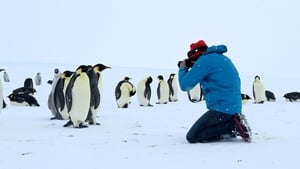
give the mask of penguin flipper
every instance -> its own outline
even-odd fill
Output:
[[[74,85],[74,83],[76,79],[79,75],[74,74],[71,78],[69,83],[66,89],[66,97],[65,99],[68,113],[71,109],[72,105],[72,89]]]
[[[161,97],[160,92],[161,94],[160,89],[160,82],[157,89],[157,96],[159,101]]]
[[[134,85],[130,82],[128,82],[131,87],[130,96],[134,96],[136,92]]]
[[[122,81],[120,82],[119,82],[115,89],[115,97],[117,101],[121,96],[121,92],[120,87],[122,85]]]
[[[254,100],[256,100],[255,92],[254,87],[254,83],[252,88],[253,96]]]
[[[144,92],[144,97],[149,100],[150,100],[151,96],[151,88],[149,84],[146,84]]]
[[[98,87],[94,93],[93,92],[94,97],[92,98],[94,98],[93,102],[94,104],[94,108],[97,109],[99,107],[100,103],[101,94],[100,93]]]
[[[63,110],[65,105],[65,100],[63,90],[64,84],[64,80],[63,80],[60,78],[59,78],[56,85],[56,89],[53,91],[55,91],[54,94],[54,99],[56,111],[59,112]]]
[[[6,108],[7,105],[4,99],[3,100],[3,108],[2,106],[3,109]]]

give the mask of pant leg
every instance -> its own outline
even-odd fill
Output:
[[[198,119],[193,125],[188,132],[186,137],[189,142],[191,143],[204,142],[208,142],[220,140],[222,135],[226,134],[230,134],[232,130],[234,124],[233,123],[233,115],[226,114],[224,113],[211,110],[209,110]]]

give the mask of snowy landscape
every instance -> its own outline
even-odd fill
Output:
[[[243,108],[243,112],[247,117],[253,131],[253,139],[252,143],[246,143],[240,138],[213,143],[199,144],[190,144],[186,141],[185,136],[188,130],[194,122],[206,109],[204,102],[192,103],[188,100],[187,93],[179,92],[179,102],[173,102],[163,105],[154,104],[157,100],[156,91],[157,83],[156,76],[160,74],[166,76],[177,70],[165,69],[136,68],[114,67],[103,71],[103,97],[100,112],[96,120],[102,125],[91,125],[87,128],[79,129],[63,127],[65,120],[49,120],[53,116],[47,106],[47,100],[51,87],[46,81],[53,79],[53,71],[55,67],[61,70],[74,70],[79,65],[41,64],[22,65],[18,64],[7,64],[6,69],[10,78],[10,83],[2,82],[5,96],[10,94],[12,90],[21,86],[25,78],[33,78],[38,71],[42,73],[42,85],[34,86],[37,91],[34,95],[40,103],[40,107],[11,106],[6,98],[7,108],[3,109],[0,117],[0,147],[1,153],[0,168],[16,169],[39,168],[150,168],[191,168],[197,166],[207,168],[216,168],[220,167],[229,168],[297,168],[297,159],[296,155],[300,149],[298,145],[299,141],[298,130],[299,102],[286,102],[282,96],[284,91],[278,89],[287,88],[284,84],[268,81],[264,82],[275,84],[272,88],[277,98],[277,102],[267,102],[263,104],[253,104],[251,99]],[[133,95],[131,103],[127,109],[117,108],[114,96],[114,89],[116,85],[125,75],[132,78],[131,82],[136,85],[138,81],[149,75],[154,79],[151,85],[152,93],[151,102],[154,107],[140,107],[137,102],[137,98]],[[251,80],[242,82],[245,93],[251,94]]]
[[[5,69],[11,81],[6,83],[3,78],[3,70],[0,74],[4,99],[8,106],[0,111],[0,169],[24,169],[41,168],[45,169],[110,168],[158,169],[173,168],[196,168],[213,169],[217,168],[240,169],[266,168],[279,169],[285,168],[292,169],[298,168],[297,154],[300,150],[299,122],[300,116],[299,112],[300,102],[288,102],[282,97],[285,93],[299,91],[300,78],[298,74],[299,57],[297,53],[300,37],[299,2],[295,0],[279,1],[264,0],[240,1],[230,0],[224,1],[220,0],[202,1],[197,0],[175,1],[160,1],[116,0],[106,1],[88,0],[84,1],[76,0],[13,0],[15,1],[0,1],[0,69]],[[276,101],[262,104],[253,104],[253,99],[243,106],[243,111],[251,127],[253,139],[251,143],[245,143],[239,136],[235,139],[203,144],[189,144],[185,137],[190,127],[207,110],[205,102],[193,103],[189,101],[186,93],[179,90],[178,101],[165,104],[157,104],[156,88],[158,83],[157,76],[162,74],[166,80],[171,73],[177,74],[177,62],[185,58],[190,44],[201,39],[205,40],[209,46],[223,44],[229,49],[226,54],[236,66],[240,75],[242,92],[253,98],[252,87],[255,75],[259,75],[266,89],[272,91],[276,97]],[[78,129],[71,127],[63,127],[67,120],[49,120],[53,117],[47,105],[51,85],[46,82],[53,79],[53,72],[56,67],[62,72],[66,70],[74,71],[80,65],[94,65],[100,63],[112,67],[103,71],[103,90],[100,110],[96,121],[102,125],[89,125],[88,128]],[[134,85],[148,76],[153,77],[151,103],[154,107],[142,107],[138,105],[136,94],[131,99],[128,109],[117,108],[114,93],[116,84],[126,76],[130,77]],[[26,78],[34,79],[37,72],[41,73],[42,85],[33,85],[37,92],[33,95],[41,106],[12,106],[7,96],[15,89],[22,87]]]

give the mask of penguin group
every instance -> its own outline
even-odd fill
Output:
[[[150,107],[154,106],[150,102],[152,94],[151,85],[153,81],[153,80],[152,76],[146,76],[146,77],[137,82],[136,88],[135,85],[129,80],[132,78],[126,77],[125,78],[118,82],[115,88],[115,99],[117,103],[117,107],[120,108],[128,108],[128,106],[131,102],[131,97],[135,95],[136,94],[137,95],[137,99],[139,106],[144,107]],[[157,78],[158,82],[156,90],[157,100],[156,104],[166,104],[169,102],[176,102],[178,99],[178,84],[175,73],[170,73],[168,80],[164,79],[163,75],[157,75]]]
[[[274,102],[276,101],[276,97],[274,93],[272,91],[268,90],[266,90],[263,84],[259,75],[256,75],[254,78],[254,83],[253,81],[252,89],[254,101],[255,104],[262,104],[266,101],[270,102]],[[289,92],[284,94],[283,97],[289,102],[299,102],[300,100],[300,92],[294,91],[293,92]],[[242,97],[243,101],[249,100],[251,99],[247,94],[243,94]]]
[[[102,76],[101,72],[106,69],[111,68],[102,64],[97,64],[93,66],[89,65],[81,65],[77,67],[75,71],[66,70],[62,73],[56,68],[54,71],[54,79],[47,82],[52,85],[50,93],[48,97],[48,107],[54,117],[50,119],[68,120],[64,127],[72,126],[75,128],[82,128],[89,127],[85,124],[87,123],[91,125],[99,125],[100,123],[96,122],[97,113],[98,113],[100,109],[102,89]]]

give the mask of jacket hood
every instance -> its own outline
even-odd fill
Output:
[[[227,52],[227,47],[224,45],[218,45],[216,46],[212,46],[208,48],[207,49],[205,53],[202,55],[213,53],[217,53],[222,54],[226,52]]]

